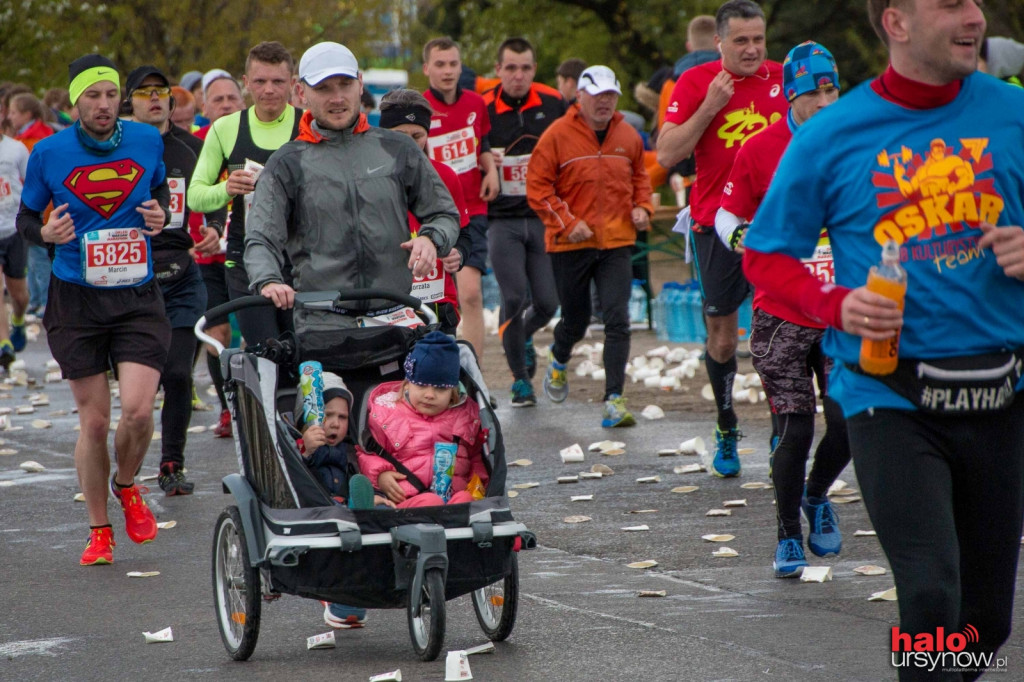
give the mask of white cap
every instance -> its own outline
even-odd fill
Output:
[[[613,91],[620,95],[622,94],[618,80],[612,70],[605,66],[600,65],[589,67],[582,72],[577,82],[579,90],[583,90],[592,95],[597,95],[604,92]]]
[[[355,56],[347,47],[335,42],[321,42],[309,48],[301,58],[299,66],[299,78],[308,85],[313,86],[332,76],[343,76],[351,78],[357,78],[359,73],[358,63]]]
[[[208,88],[214,81],[222,79],[229,79],[234,80],[234,78],[228,71],[218,68],[207,71],[202,77],[202,87],[204,96]]]

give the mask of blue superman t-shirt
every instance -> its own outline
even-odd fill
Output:
[[[746,238],[746,246],[762,253],[781,253],[798,258],[813,254],[823,224],[828,230],[833,250],[836,283],[853,289],[866,283],[869,268],[880,260],[882,245],[891,238],[900,245],[902,266],[908,271],[908,283],[900,357],[927,359],[974,355],[1024,346],[1024,282],[1006,276],[990,250],[977,248],[982,220],[1001,226],[1024,224],[1024,91],[980,73],[965,78],[960,94],[950,104],[929,110],[909,110],[882,98],[865,83],[798,128]],[[823,349],[838,361],[828,388],[848,416],[872,407],[913,409],[911,404],[878,381],[843,367],[858,362],[861,337],[829,328]]]
[[[81,144],[75,126],[37,142],[29,159],[22,200],[27,207],[41,213],[51,201],[55,207],[66,203],[75,227],[75,238],[66,244],[57,245],[53,268],[54,275],[64,281],[101,288],[121,288],[145,283],[153,277],[149,237],[140,234],[145,222],[135,209],[151,197],[151,190],[164,183],[163,142],[156,127],[124,120],[122,139],[117,148],[105,156],[87,149]]]

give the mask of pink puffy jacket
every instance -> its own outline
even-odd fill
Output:
[[[464,491],[473,474],[478,475],[485,486],[489,478],[482,456],[483,434],[477,403],[468,399],[436,416],[426,416],[413,409],[400,393],[402,381],[382,383],[372,391],[368,403],[367,424],[373,437],[384,449],[413,473],[429,488],[433,477],[434,443],[439,442],[453,442],[453,436],[457,436],[461,442],[457,453],[451,492]],[[374,487],[378,488],[378,476],[385,471],[395,471],[395,467],[384,458],[359,448],[359,468],[370,480]],[[407,497],[415,496],[419,491],[406,479],[399,482]]]

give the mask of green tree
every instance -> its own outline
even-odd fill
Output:
[[[22,81],[39,89],[67,83],[67,64],[82,54],[97,52],[108,55],[125,73],[136,66],[148,63],[166,69],[172,77],[192,69],[223,68],[240,75],[247,52],[252,45],[263,40],[279,40],[298,58],[306,47],[322,40],[338,40],[366,58],[381,51],[381,43],[393,38],[380,30],[394,21],[396,10],[408,5],[400,0],[335,0],[315,5],[315,10],[284,0],[192,0],[176,3],[163,3],[146,0],[120,0],[106,4],[79,3],[68,0],[8,0],[0,5],[0,42],[4,47],[4,60],[0,61],[0,80]]]

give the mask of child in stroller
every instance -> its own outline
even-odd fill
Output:
[[[403,508],[465,503],[483,497],[489,474],[481,456],[486,433],[482,428],[478,404],[466,396],[459,386],[459,351],[455,340],[440,332],[431,332],[418,341],[405,360],[405,380],[382,383],[372,391],[368,403],[366,421],[370,434],[380,448],[375,453],[359,448],[359,466],[374,486],[399,508]],[[435,481],[435,455],[442,447],[452,447],[455,451],[449,490],[439,489]]]
[[[325,488],[339,504],[344,504],[353,509],[369,509],[375,505],[396,506],[385,498],[374,494],[373,486],[366,476],[356,473],[349,459],[349,454],[353,445],[348,438],[349,410],[353,400],[352,395],[340,377],[330,372],[324,372],[324,418],[322,424],[310,423],[304,425],[303,435],[298,444],[305,464],[318,478]],[[327,625],[336,629],[362,628],[366,621],[366,609],[335,603],[320,601],[324,608],[323,618]]]

